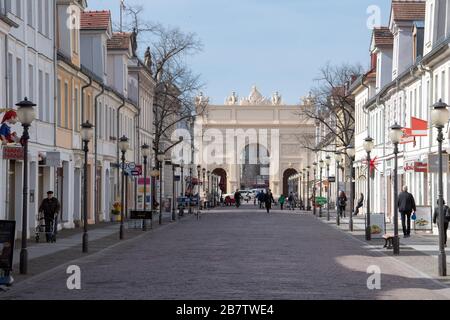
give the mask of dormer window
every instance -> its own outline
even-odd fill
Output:
[[[73,52],[76,54],[78,54],[78,49],[79,51],[78,44],[78,37],[77,20],[75,15],[76,15],[75,11],[72,11],[72,31],[71,29],[72,37],[72,44]]]

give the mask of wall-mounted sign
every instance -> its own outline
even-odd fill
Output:
[[[406,162],[404,166],[404,170],[407,171],[413,171],[419,173],[423,173],[427,172],[428,168],[428,164],[427,163],[414,161],[415,162]]]
[[[3,159],[14,160],[23,160],[24,158],[24,150],[22,146],[4,146],[3,149],[3,156],[2,154]]]
[[[429,154],[428,157],[428,172],[433,173],[438,173],[439,171],[439,158],[438,154]],[[447,154],[443,154],[442,157],[442,164],[443,162],[442,169],[443,173],[447,173],[449,168],[449,155]]]
[[[45,165],[49,167],[56,167],[61,168],[62,166],[61,152],[47,152],[46,154]]]

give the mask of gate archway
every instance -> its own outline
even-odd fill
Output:
[[[288,179],[292,176],[297,174],[298,173],[297,170],[290,168],[286,170],[285,170],[283,174],[283,194],[287,196],[288,196],[289,191],[289,187],[288,183],[289,183]]]
[[[225,170],[221,168],[216,168],[218,169],[213,170],[212,174],[216,175],[220,177],[220,180],[219,187],[223,194],[226,194],[227,192],[227,174]]]

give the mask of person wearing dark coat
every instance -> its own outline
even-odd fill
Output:
[[[264,200],[265,204],[265,206],[268,214],[269,213],[270,213],[271,206],[274,201],[273,195],[270,189],[265,194]]]
[[[357,204],[354,215],[357,216],[359,212],[359,209],[363,207],[364,199],[364,195],[361,193],[359,198]]]
[[[444,224],[444,244],[446,248],[447,246],[447,232],[449,224],[449,220],[448,215],[449,217],[449,212],[448,212],[450,209],[446,204],[444,200],[443,199],[444,208],[443,206]],[[438,227],[440,226],[439,207],[439,199],[437,202],[437,205],[434,211],[433,219],[433,223],[438,225]]]
[[[398,209],[401,214],[403,232],[405,238],[410,237],[411,213],[416,211],[416,206],[415,201],[413,195],[408,192],[408,186],[403,186],[403,192],[400,193],[398,199]]]
[[[240,192],[238,191],[240,190],[236,190],[235,195],[234,193],[235,204],[238,209],[240,206],[242,197]]]
[[[60,204],[58,200],[54,197],[52,191],[47,191],[47,198],[43,200],[39,208],[39,212],[41,212],[44,214],[45,226],[46,238],[47,242],[53,241],[56,239],[52,239],[51,236],[52,231],[56,230],[57,220],[57,216],[60,210]],[[53,226],[55,230],[51,230],[51,226]]]
[[[344,191],[340,191],[340,193],[338,199],[338,213],[340,216],[342,218],[345,211],[347,200],[347,199],[346,195]]]

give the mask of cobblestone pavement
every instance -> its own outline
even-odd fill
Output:
[[[450,299],[450,290],[445,285],[428,277],[423,273],[389,256],[381,254],[375,250],[368,250],[365,243],[317,219],[310,213],[273,210],[270,215],[252,206],[244,206],[240,209],[226,208],[204,212],[199,221],[193,216],[117,244],[88,256],[71,262],[81,268],[81,290],[68,290],[66,286],[67,276],[65,264],[16,284],[6,293],[0,293],[0,299],[221,299]],[[381,271],[381,290],[368,290],[367,285],[368,275],[367,268],[376,265]]]

